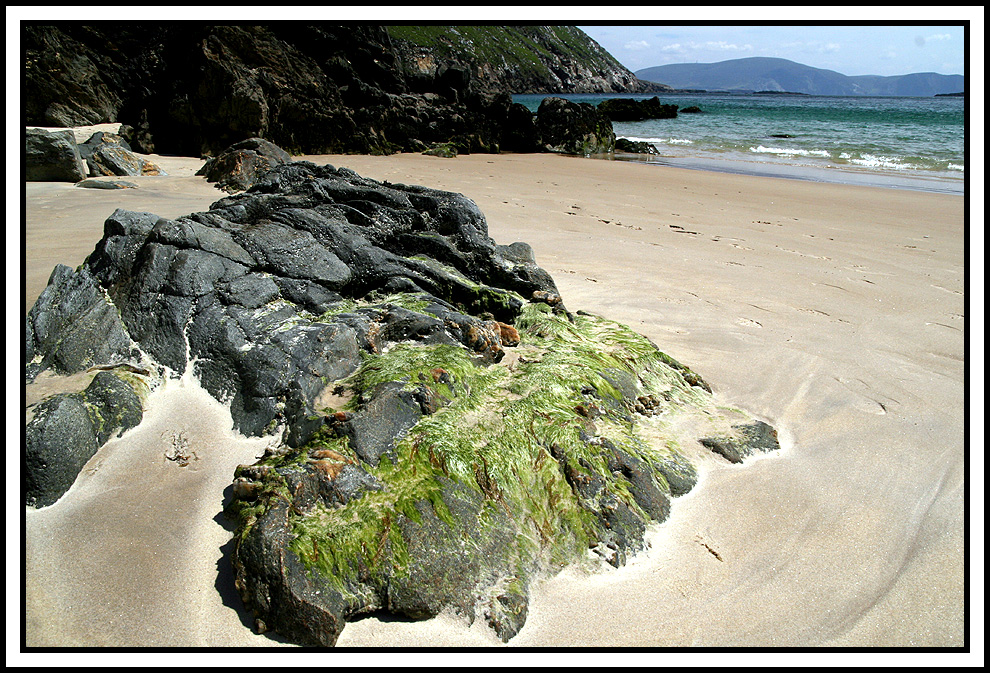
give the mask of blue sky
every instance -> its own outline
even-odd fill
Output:
[[[943,74],[964,74],[964,31],[962,26],[930,25],[900,26],[696,26],[684,25],[610,26],[577,25],[632,71],[648,67],[673,63],[706,63],[756,56],[784,58],[810,66],[832,70],[848,75],[898,75],[916,72],[935,72]]]

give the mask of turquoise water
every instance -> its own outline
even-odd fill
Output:
[[[680,114],[674,119],[612,123],[618,138],[651,142],[661,153],[651,162],[727,171],[962,193],[965,173],[965,146],[964,99],[954,98],[789,96],[780,95],[673,94],[660,96],[660,101],[681,107],[698,106],[703,114]],[[603,95],[567,94],[559,97],[595,104],[606,98],[625,97],[643,100],[653,95]],[[512,97],[535,112],[545,95],[527,94]]]

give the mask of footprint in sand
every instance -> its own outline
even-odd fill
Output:
[[[761,323],[757,321],[749,319],[743,318],[737,318],[736,323],[742,326],[751,327],[761,328],[763,327]]]

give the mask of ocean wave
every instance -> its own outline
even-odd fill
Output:
[[[826,158],[832,157],[829,152],[825,150],[810,150],[790,148],[782,148],[760,146],[748,148],[750,152],[759,153],[772,154],[784,156],[808,156]]]
[[[626,139],[635,142],[647,142],[657,144],[682,145],[689,145],[694,144],[694,140],[679,138],[640,137],[628,136],[621,136]]]
[[[959,164],[949,163],[947,166],[947,170],[960,171],[965,171],[965,166]]]
[[[880,156],[865,153],[859,158],[849,158],[849,162],[858,165],[870,168],[897,169],[909,168],[910,164],[905,163],[900,159],[896,157]]]

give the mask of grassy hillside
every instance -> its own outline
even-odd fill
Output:
[[[469,66],[472,75],[482,88],[520,93],[532,91],[591,92],[645,91],[650,89],[586,34],[574,26],[410,26],[386,26],[388,34],[409,71],[424,73],[435,70],[445,64]]]

